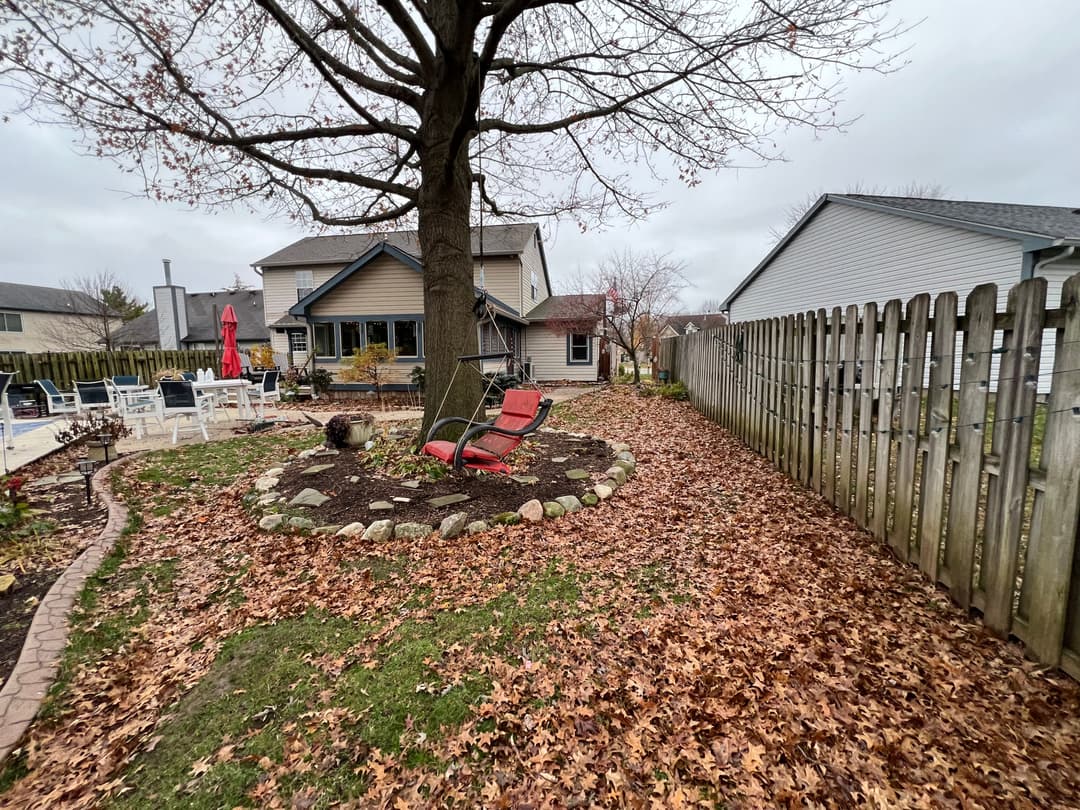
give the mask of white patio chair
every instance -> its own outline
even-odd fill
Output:
[[[49,415],[69,415],[78,413],[74,393],[63,393],[58,390],[51,379],[37,379],[33,382],[40,387],[46,395],[47,411]]]
[[[14,439],[13,416],[8,400],[8,395],[7,391],[12,379],[17,375],[18,371],[8,372],[0,371],[0,422],[3,426],[4,440],[8,449],[14,449]]]
[[[88,382],[74,381],[76,413],[81,415],[98,411],[105,413],[115,409],[108,390],[104,381],[99,380]]]
[[[105,379],[106,387],[117,411],[124,423],[133,427],[137,439],[142,439],[144,426],[151,421],[156,422],[164,435],[165,429],[162,398],[158,391],[123,391],[111,380]]]
[[[172,418],[174,422],[172,444],[176,443],[180,429],[180,420],[182,416],[188,420],[184,432],[201,431],[204,441],[209,439],[206,424],[211,412],[211,401],[209,397],[197,396],[192,381],[161,380],[159,386],[163,402],[162,411],[164,420]]]
[[[276,403],[280,401],[280,393],[278,387],[278,382],[280,375],[280,370],[264,371],[261,382],[254,384],[249,390],[249,400],[258,408],[258,419],[265,419],[265,406],[269,403]]]

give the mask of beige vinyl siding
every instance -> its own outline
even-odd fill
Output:
[[[772,261],[730,304],[730,315],[734,322],[874,301],[881,305],[893,298],[908,299],[921,292],[957,291],[961,302],[979,284],[991,282],[999,284],[999,300],[1004,305],[1008,289],[1021,279],[1021,249],[1017,241],[835,203],[827,203],[796,237]]]
[[[423,310],[423,284],[422,275],[393,257],[383,254],[359,269],[311,307],[311,320],[317,320],[319,316],[363,316],[405,314],[420,314]]]
[[[540,251],[536,241],[538,230],[521,256],[521,288],[520,295],[523,306],[519,311],[523,314],[528,312],[552,294],[547,288]],[[537,294],[533,297],[531,287],[531,279],[534,272],[537,279]]]
[[[599,337],[592,337],[592,362],[588,365],[567,365],[567,334],[554,332],[541,324],[534,324],[528,327],[528,355],[532,363],[532,376],[537,380],[557,380],[596,381],[598,374]]]
[[[484,285],[488,293],[519,312],[521,303],[520,280],[522,271],[519,257],[495,256],[485,258],[484,265]],[[478,258],[474,265],[474,286],[480,287],[480,266]]]
[[[384,385],[393,385],[410,384],[410,377],[412,369],[418,365],[423,366],[424,362],[412,361],[395,362],[388,369]],[[337,363],[317,359],[316,366],[330,371],[333,375],[335,383],[362,385],[368,382],[364,380],[347,381],[342,379],[341,372],[348,367],[348,363]]]
[[[22,331],[14,332],[0,331],[0,352],[24,352],[28,353],[51,352],[66,352],[102,349],[94,343],[103,330],[96,316],[83,316],[60,313],[30,312],[14,309],[7,309],[0,305],[0,312],[20,315]],[[120,322],[116,321],[113,328],[119,328]]]
[[[290,308],[297,303],[296,270],[308,270],[312,272],[314,286],[317,287],[326,282],[343,268],[340,264],[281,268],[268,268],[263,271],[263,285],[264,309],[267,326],[285,316]],[[278,348],[275,342],[275,351]]]

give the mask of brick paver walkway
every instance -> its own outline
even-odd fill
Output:
[[[121,533],[127,520],[127,508],[112,496],[106,484],[106,477],[117,464],[113,464],[98,470],[93,479],[94,489],[110,510],[107,523],[97,538],[57,579],[38,607],[19,658],[10,676],[0,691],[0,762],[13,750],[38,711],[56,675],[69,630],[69,616],[73,605],[86,580],[98,567]],[[129,456],[116,463],[121,465],[134,456]]]

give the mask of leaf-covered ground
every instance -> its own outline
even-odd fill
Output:
[[[250,479],[151,516],[95,581],[79,625],[86,633],[112,627],[108,642],[68,658],[69,675],[21,755],[0,774],[0,803],[7,807],[415,807],[756,806],[1075,807],[1080,793],[1080,687],[1023,660],[1016,647],[996,640],[816,497],[799,488],[686,406],[617,389],[589,395],[560,410],[557,422],[631,443],[639,459],[638,476],[611,501],[555,522],[417,544],[255,534],[237,502]],[[146,504],[154,476],[145,476],[130,495]]]

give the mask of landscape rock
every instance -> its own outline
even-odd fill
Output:
[[[636,464],[636,460],[633,454],[628,450],[624,450],[617,453],[616,458],[618,460],[630,462],[632,464]]]
[[[598,496],[592,492],[587,492],[582,495],[580,500],[583,505],[589,507],[597,505],[599,502]]]
[[[313,457],[327,457],[339,455],[340,451],[335,448],[324,448],[316,452]]]
[[[315,528],[315,525],[313,521],[307,518],[295,516],[297,517],[291,517],[288,522],[289,526],[296,529],[310,530]]]
[[[602,485],[609,487],[613,491],[619,488],[620,484],[616,481],[609,478],[599,483]]]
[[[275,477],[268,477],[264,476],[259,478],[255,481],[254,488],[257,492],[267,492],[273,490],[279,482],[279,478]]]
[[[502,512],[492,516],[492,523],[499,525],[515,525],[521,522],[521,516],[516,512]]]
[[[266,470],[262,477],[273,477],[280,478],[280,476],[284,474],[285,470],[284,467],[276,466]]]
[[[630,445],[623,443],[611,443],[609,446],[613,452],[617,453],[630,451]]]
[[[383,501],[375,501],[370,503],[368,507],[370,511],[388,511],[393,510],[394,506],[391,502]]]
[[[12,574],[5,574],[0,576],[0,595],[6,594],[9,591],[16,585],[16,577]]]
[[[548,518],[557,518],[563,516],[566,512],[565,508],[560,504],[553,501],[543,503],[544,515]]]
[[[423,524],[415,522],[404,522],[396,525],[394,529],[394,537],[398,539],[417,539],[426,537],[433,532],[433,527],[427,524]]]
[[[621,467],[613,466],[604,473],[609,477],[616,481],[620,486],[626,483],[628,477],[626,470]]]
[[[412,489],[419,489],[421,482],[418,480],[409,480],[400,482],[400,486]]]
[[[349,482],[354,484],[359,483],[361,479],[360,478],[359,476],[353,475],[354,476],[349,476]]]
[[[305,488],[298,493],[289,503],[289,507],[317,507],[331,499],[317,490],[310,488]]]
[[[590,474],[585,469],[572,469],[565,472],[565,477],[570,480],[584,480],[588,479]]]
[[[260,529],[267,531],[271,531],[279,528],[285,522],[285,516],[278,514],[273,515],[267,515],[261,518],[258,525]]]
[[[470,496],[459,493],[454,493],[429,499],[427,503],[435,507],[441,507],[464,502],[470,500]]]
[[[593,491],[600,501],[606,500],[612,496],[614,492],[613,488],[604,484],[597,484],[593,486]]]
[[[312,448],[302,451],[297,454],[297,459],[307,459],[312,457],[319,452],[321,448],[315,447],[317,448]]]
[[[539,483],[539,477],[532,475],[511,475],[510,479],[518,483],[528,485]]]
[[[258,496],[257,505],[262,506],[266,506],[279,501],[282,497],[280,493],[272,491]]]
[[[330,535],[335,534],[340,530],[341,526],[339,523],[335,525],[326,525],[317,527],[313,530],[315,534],[324,535]]]
[[[626,472],[628,476],[634,474],[636,467],[636,463],[622,459],[618,459],[613,464],[613,466],[621,468]]]
[[[381,542],[387,540],[393,535],[394,529],[394,523],[390,520],[379,520],[370,524],[364,533],[362,539],[368,541]]]
[[[486,521],[480,520],[469,522],[466,528],[467,533],[471,535],[489,530],[490,526]]]
[[[466,513],[462,512],[458,512],[450,515],[443,519],[440,525],[439,530],[441,536],[448,539],[459,536],[465,529],[468,522],[468,517]]]
[[[576,496],[570,495],[565,496],[560,496],[555,499],[558,504],[562,506],[566,513],[570,513],[580,511],[583,507],[581,502]]]
[[[559,457],[554,457],[551,459],[552,463],[564,463],[568,461],[568,457],[561,456]]]
[[[318,464],[307,468],[302,471],[301,474],[306,476],[315,475],[327,470],[333,469],[335,465],[329,464]]]
[[[365,525],[360,522],[352,522],[340,528],[336,533],[337,536],[350,537],[361,535],[365,530]]]
[[[523,520],[529,523],[537,523],[542,521],[544,517],[544,508],[542,503],[537,499],[532,499],[524,504],[519,508],[518,513]]]
[[[412,499],[407,497],[401,496],[397,496],[392,498],[392,503],[401,503],[403,504],[410,503]]]

